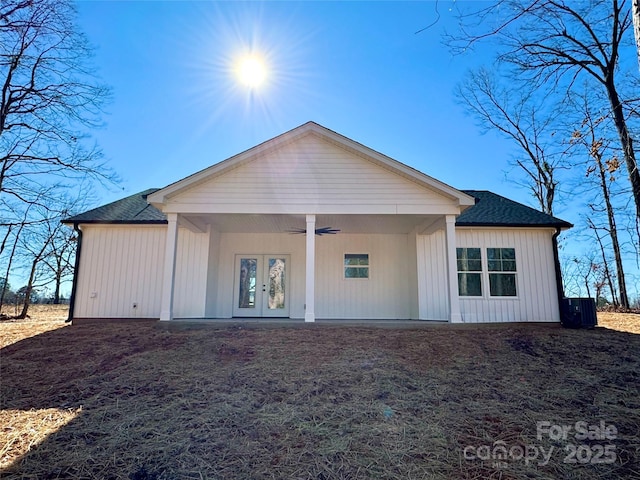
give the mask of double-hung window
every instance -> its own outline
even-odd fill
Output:
[[[491,296],[517,296],[516,281],[516,260],[514,248],[487,248],[487,263],[489,275],[489,287]]]
[[[485,297],[483,285],[488,280],[490,297],[513,297],[517,296],[516,276],[517,272],[515,250],[514,248],[486,248],[486,265],[482,256],[482,248],[456,248],[458,281],[458,292],[461,297]]]
[[[481,248],[456,248],[457,258],[458,282],[458,290],[460,296],[482,296],[482,269]]]

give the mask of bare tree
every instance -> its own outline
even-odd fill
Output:
[[[616,268],[619,293],[619,305],[625,309],[629,309],[629,304],[621,243],[613,200],[612,186],[615,185],[615,177],[620,168],[620,162],[615,148],[612,149],[606,134],[607,115],[594,116],[592,111],[598,102],[596,96],[589,94],[587,86],[587,93],[580,95],[574,95],[576,107],[581,111],[583,117],[580,127],[572,133],[571,144],[582,146],[590,159],[587,163],[586,178],[595,178],[596,190],[596,200],[587,202],[590,212],[587,216],[587,226],[593,231],[600,249],[604,250],[603,241],[599,232],[603,229],[611,241],[610,247],[613,253]],[[594,216],[605,215],[605,226],[597,226]],[[606,254],[602,251],[603,259]]]
[[[602,259],[602,263],[603,279],[609,287],[610,292],[612,296],[612,303],[614,307],[620,306],[620,304],[615,283],[614,275],[609,268],[609,259],[607,256],[603,239],[599,232],[600,229],[596,226],[590,218],[587,218],[587,225],[593,232],[596,238],[596,242]]]
[[[50,244],[25,242],[23,236],[33,237],[39,227],[48,225],[48,219],[55,218],[68,192],[90,179],[108,182],[115,179],[103,162],[101,153],[91,140],[90,132],[101,125],[104,104],[109,98],[109,91],[99,80],[91,63],[92,51],[85,37],[75,26],[76,11],[72,0],[3,0],[0,4],[0,240],[0,263],[8,280],[15,255],[23,254],[38,259],[36,267],[41,266],[45,258],[50,259],[48,252]]]
[[[68,228],[61,229],[51,223],[48,223],[48,228],[50,232],[51,240],[48,245],[47,252],[42,259],[43,275],[50,278],[54,286],[52,304],[60,304],[60,298],[61,286],[64,281],[73,275],[74,261],[77,248],[77,238],[74,231]],[[58,219],[55,222],[59,224]]]
[[[562,111],[561,108],[545,108],[544,103],[549,103],[547,99],[536,96],[536,92],[521,85],[514,85],[512,89],[502,86],[494,75],[484,67],[474,72],[469,72],[466,79],[456,89],[457,98],[475,118],[483,131],[496,130],[515,143],[519,152],[515,157],[515,165],[525,173],[525,184],[531,191],[542,211],[552,215],[556,198],[556,190],[558,185],[557,170],[561,168],[566,152],[555,136],[556,120]]]
[[[65,0],[4,0],[0,6],[0,194],[26,202],[31,201],[31,194],[46,176],[62,176],[68,181],[70,177],[81,178],[87,175],[102,176],[104,172],[97,152],[92,145],[86,146],[87,129],[99,126],[103,103],[108,97],[108,89],[97,82],[88,63],[92,53],[84,36],[76,30],[74,23],[75,13],[72,2]]]
[[[639,66],[640,68],[640,0],[632,0],[633,19],[634,31],[634,35],[635,39],[638,58]]]
[[[626,165],[637,217],[640,221],[640,174],[638,170],[632,138],[629,131],[624,110],[629,107],[621,97],[618,76],[620,64],[620,54],[626,35],[631,33],[632,15],[630,2],[625,0],[593,0],[582,2],[559,0],[501,0],[476,9],[470,13],[461,15],[463,27],[460,34],[450,42],[457,49],[466,50],[479,41],[489,38],[495,38],[503,48],[500,60],[518,69],[522,76],[540,88],[571,90],[578,78],[585,75],[595,80],[606,95],[611,113],[610,117],[616,129],[624,161]]]

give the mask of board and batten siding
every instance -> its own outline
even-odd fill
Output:
[[[482,252],[483,269],[482,284],[483,298],[460,297],[461,312],[464,323],[483,322],[554,322],[560,320],[556,284],[552,241],[553,229],[486,229],[470,228],[456,228],[456,241],[458,247],[480,247]],[[487,265],[487,248],[514,248],[516,257],[516,279],[517,297],[490,297],[489,292]]]
[[[483,296],[478,298],[460,297],[460,305],[463,322],[467,323],[547,321],[559,321],[558,301],[555,286],[555,268],[553,260],[552,239],[553,229],[491,229],[459,227],[456,230],[456,247],[475,247],[481,249],[483,261],[482,284]],[[418,270],[419,318],[427,320],[448,320],[450,313],[447,288],[448,275],[446,267],[446,239],[443,231],[438,231],[432,234],[418,237]],[[517,297],[491,297],[489,293],[486,251],[491,248],[515,248],[517,271]]]
[[[75,302],[75,318],[158,318],[160,312],[161,286],[164,252],[166,240],[166,226],[142,226],[82,225],[83,239]]]
[[[316,237],[316,284],[315,309],[316,317],[320,319],[409,319],[411,315],[411,289],[409,283],[409,276],[406,234],[369,235],[361,234],[340,234],[342,235]],[[348,254],[369,254],[369,279],[344,279],[344,255]]]
[[[450,314],[447,285],[448,284],[446,238],[444,230],[439,230],[430,235],[417,236],[418,285],[419,309],[419,320],[439,320],[448,321]]]
[[[174,318],[205,318],[207,287],[209,244],[209,233],[196,233],[184,228],[179,228],[176,256],[176,267],[174,287]]]
[[[120,226],[108,225],[82,225],[83,241],[76,295],[75,318],[159,318],[162,290],[161,285],[167,229],[164,225],[155,226],[137,225]],[[178,234],[178,244],[176,258],[176,278],[174,294],[174,315],[178,318],[204,317],[205,304],[209,234],[197,234],[180,227]]]
[[[344,213],[351,209],[358,213],[410,214],[415,213],[457,213],[457,205],[453,200],[355,154],[314,135],[310,135],[298,141],[279,148],[198,185],[191,186],[188,190],[171,197],[164,211],[247,213]]]
[[[341,234],[337,235],[326,235],[316,238],[316,280],[315,307],[316,319],[410,319],[411,309],[409,278],[407,263],[407,235],[377,235]],[[305,286],[305,236],[286,234],[253,234],[221,233],[219,237],[220,244],[218,264],[219,269],[216,281],[219,290],[215,304],[210,306],[209,315],[213,317],[231,318],[235,284],[235,255],[240,254],[289,254],[291,263],[288,270],[290,277],[290,318],[304,318]],[[345,253],[369,253],[370,265],[370,279],[344,279],[344,257]]]

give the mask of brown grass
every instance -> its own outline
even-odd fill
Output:
[[[29,311],[29,318],[22,320],[6,320],[0,321],[0,348],[24,339],[52,330],[66,326],[65,320],[68,318],[69,305],[31,305]],[[9,315],[16,315],[15,307],[3,307],[2,313]]]
[[[598,318],[598,324],[603,327],[615,330],[633,333],[640,334],[640,314],[608,312],[599,312],[597,316]]]
[[[198,326],[191,328],[162,328],[156,323],[84,325],[60,328],[65,323],[52,321],[53,330],[34,335],[29,322],[22,340],[16,338],[15,323],[0,324],[2,380],[0,451],[1,478],[190,479],[301,479],[432,478],[469,479],[564,478],[569,479],[640,478],[640,335],[627,333],[637,327],[633,317],[600,318],[600,324],[619,322],[623,329],[566,330],[556,326],[522,325],[476,326],[446,326],[405,330],[309,325],[297,327]],[[619,432],[616,440],[554,441],[536,439],[536,421],[570,426],[581,420],[595,426],[601,421],[615,425]],[[511,448],[531,446],[556,449],[547,465],[513,459],[502,462],[464,459],[464,447],[495,446],[498,441]],[[613,444],[616,456],[615,464],[587,465],[564,463],[567,443],[588,445]]]

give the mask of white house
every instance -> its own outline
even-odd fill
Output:
[[[80,241],[70,317],[74,319],[153,318],[167,321],[192,318],[274,317],[300,319],[405,319],[462,322],[496,322],[559,321],[560,286],[555,237],[571,224],[487,191],[460,191],[311,121],[255,147],[161,189],[151,189],[65,220],[79,232]]]

